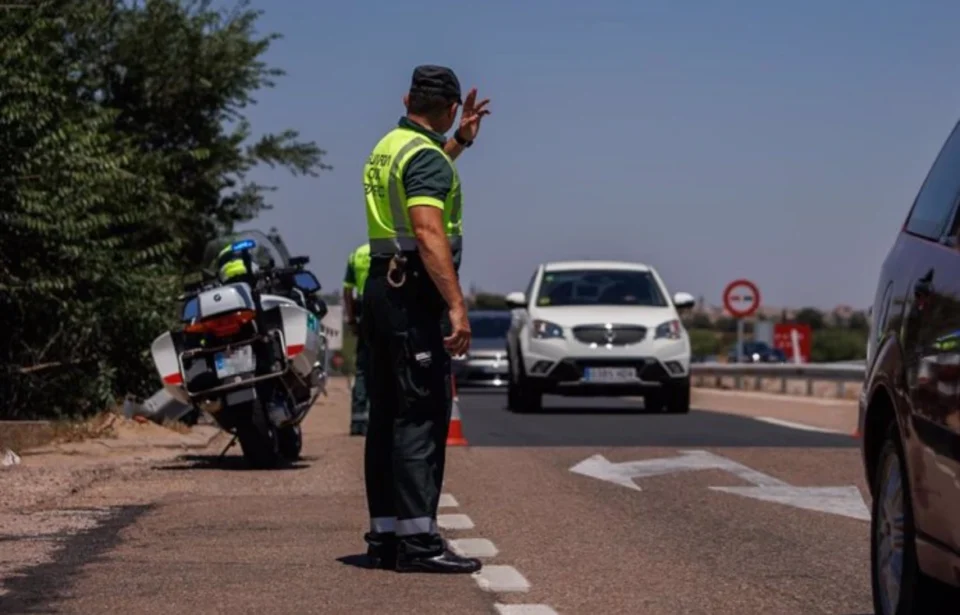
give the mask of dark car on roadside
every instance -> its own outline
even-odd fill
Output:
[[[457,386],[461,388],[478,387],[501,387],[507,385],[508,375],[508,366],[506,350],[507,343],[506,336],[511,324],[511,311],[477,310],[468,312],[472,335],[472,340],[467,356],[453,361],[453,365]]]
[[[742,358],[744,363],[782,363],[786,361],[786,357],[784,353],[781,349],[773,347],[761,341],[745,341],[742,347]],[[737,350],[736,345],[728,354],[728,362],[733,363],[738,362]]]
[[[866,373],[859,404],[859,429],[863,462],[872,500],[871,541],[872,587],[876,614],[903,615],[958,611],[956,590],[960,585],[960,217],[957,212],[960,195],[960,131],[956,125],[927,174],[904,224],[882,266],[871,313],[872,319],[867,346]]]

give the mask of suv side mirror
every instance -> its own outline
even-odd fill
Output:
[[[673,300],[674,306],[679,310],[691,309],[695,306],[696,302],[695,298],[691,294],[683,292],[679,292],[674,295]]]
[[[294,285],[305,294],[309,294],[320,290],[321,286],[319,282],[313,273],[309,271],[299,271],[294,275],[293,280]]]
[[[527,304],[526,298],[524,292],[511,292],[505,296],[505,300],[508,306],[512,309],[525,308]]]

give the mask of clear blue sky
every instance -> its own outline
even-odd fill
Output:
[[[415,64],[434,63],[452,66],[466,89],[473,85],[493,101],[477,142],[457,163],[464,183],[465,284],[502,292],[523,289],[536,264],[554,259],[603,258],[637,260],[656,265],[672,291],[688,291],[718,305],[725,282],[741,276],[756,280],[767,305],[866,306],[872,301],[878,269],[937,150],[960,115],[960,82],[955,75],[960,49],[960,3],[953,1],[810,0],[790,3],[765,0],[628,1],[492,0],[477,2],[260,0],[262,30],[283,33],[266,60],[289,71],[275,89],[261,93],[249,115],[260,132],[295,128],[327,150],[333,169],[317,178],[294,179],[285,172],[264,170],[257,178],[281,187],[273,196],[275,210],[264,214],[254,226],[277,225],[294,251],[308,253],[325,290],[339,290],[347,253],[366,238],[360,168],[372,147],[403,113],[402,99]]]

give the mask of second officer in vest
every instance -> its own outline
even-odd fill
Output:
[[[470,346],[470,329],[458,276],[462,242],[462,198],[460,180],[453,160],[474,141],[489,101],[477,102],[474,88],[462,102],[459,81],[450,69],[430,65],[415,68],[409,93],[404,98],[407,114],[375,147],[363,169],[371,265],[364,292],[362,330],[369,348],[368,383],[370,406],[365,455],[365,476],[371,527],[366,537],[368,553],[375,565],[404,572],[473,573],[481,568],[479,560],[461,557],[449,551],[438,532],[436,516],[443,476],[451,403],[449,383],[451,372],[450,355],[464,354]],[[451,140],[443,135],[452,128],[462,103],[461,123]],[[441,324],[449,316],[449,335],[445,336]]]
[[[354,333],[356,341],[355,354],[355,376],[352,389],[350,435],[365,435],[368,421],[368,398],[366,378],[368,358],[367,346],[362,335],[362,298],[366,280],[368,276],[370,261],[370,253],[369,244],[365,242],[349,254],[343,285],[344,320]]]

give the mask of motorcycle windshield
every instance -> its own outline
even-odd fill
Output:
[[[281,238],[277,234],[269,235],[257,230],[248,230],[230,234],[208,242],[204,251],[203,261],[215,271],[220,252],[226,247],[232,245],[239,249],[249,248],[251,256],[261,267],[287,267],[290,263],[290,256]]]

